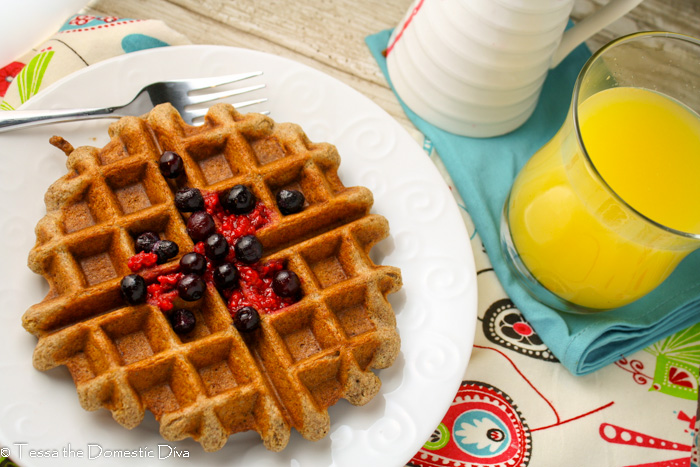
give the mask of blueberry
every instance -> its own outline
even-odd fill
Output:
[[[208,237],[215,232],[216,226],[214,220],[208,212],[204,211],[195,211],[189,218],[187,222],[187,231],[191,238],[196,241],[203,241]]]
[[[208,237],[205,242],[205,252],[208,258],[214,261],[218,261],[224,259],[228,255],[229,251],[229,245],[226,239],[222,234],[218,233],[214,233]]]
[[[298,295],[301,290],[301,284],[299,278],[293,271],[287,270],[281,270],[274,275],[272,285],[274,291],[281,297],[293,297]]]
[[[165,151],[161,156],[159,162],[159,167],[161,172],[164,177],[173,179],[176,178],[184,172],[184,163],[181,157],[173,151]]]
[[[142,252],[148,253],[152,251],[155,244],[159,239],[158,235],[154,232],[150,231],[147,231],[140,234],[136,239],[135,244],[135,248],[137,253]]]
[[[122,297],[129,303],[133,305],[145,302],[147,297],[147,289],[145,280],[140,275],[134,274],[126,275],[121,281],[120,285]]]
[[[276,199],[280,212],[284,215],[294,214],[300,212],[303,208],[305,201],[305,197],[300,191],[283,189],[278,192]]]
[[[223,193],[220,197],[220,201],[223,207],[230,212],[237,215],[246,214],[252,211],[257,201],[255,196],[250,189],[243,185],[236,185],[227,192]]]
[[[194,329],[196,323],[196,319],[194,315],[190,310],[184,309],[179,309],[174,311],[171,317],[171,325],[175,333],[179,335],[186,334],[190,332]]]
[[[178,210],[182,212],[192,212],[204,210],[205,206],[204,200],[200,190],[196,188],[182,188],[175,193],[175,204]]]
[[[203,279],[199,276],[195,274],[184,274],[177,283],[177,288],[179,297],[187,301],[195,301],[201,299],[206,289],[206,285]]]
[[[239,276],[238,271],[234,265],[230,263],[223,263],[215,268],[213,274],[213,279],[214,283],[219,290],[229,289],[238,286]]]
[[[180,260],[180,266],[182,271],[187,274],[196,274],[202,276],[206,271],[207,267],[207,263],[206,258],[202,255],[196,252],[192,252],[184,255]]]
[[[152,252],[158,256],[157,263],[162,264],[175,257],[179,253],[179,249],[178,245],[174,242],[169,240],[158,240],[153,247]]]
[[[233,319],[234,325],[238,331],[247,333],[252,331],[259,327],[260,323],[260,318],[259,314],[255,308],[248,306],[238,309],[236,312]]]
[[[240,261],[249,264],[259,261],[262,257],[263,249],[262,245],[255,235],[246,235],[239,238],[234,246],[236,258]]]

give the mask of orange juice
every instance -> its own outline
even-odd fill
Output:
[[[648,293],[665,279],[675,267],[698,244],[696,240],[669,230],[700,234],[700,117],[676,101],[657,93],[639,88],[618,87],[597,92],[578,106],[579,128],[590,162],[580,151],[570,116],[557,135],[528,162],[516,180],[509,199],[507,216],[513,243],[523,263],[542,285],[558,296],[583,307],[604,309],[622,306]]]

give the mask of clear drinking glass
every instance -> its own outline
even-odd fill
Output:
[[[623,306],[647,294],[661,283],[689,253],[700,247],[700,73],[700,40],[675,33],[649,32],[630,35],[609,43],[591,57],[580,73],[574,87],[572,104],[565,122],[556,135],[532,157],[518,174],[504,207],[501,228],[501,242],[507,262],[526,289],[539,300],[559,310],[578,312],[598,311]]]

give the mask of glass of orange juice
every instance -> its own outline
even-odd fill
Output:
[[[559,310],[574,312],[591,312],[621,307],[647,294],[661,284],[685,257],[700,246],[700,68],[700,40],[675,33],[649,32],[630,35],[609,43],[591,57],[580,73],[574,87],[572,104],[565,122],[556,135],[529,160],[517,176],[504,207],[501,228],[501,241],[507,262],[524,287],[540,301]]]

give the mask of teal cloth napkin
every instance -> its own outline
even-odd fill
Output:
[[[650,345],[658,340],[700,321],[700,251],[690,254],[663,284],[646,297],[619,309],[588,315],[559,313],[533,299],[517,282],[504,261],[500,248],[499,231],[501,211],[515,176],[527,160],[557,132],[567,114],[576,77],[591,53],[586,46],[582,44],[548,75],[537,107],[532,116],[523,126],[511,133],[500,137],[481,139],[458,136],[439,129],[423,120],[401,102],[404,111],[417,128],[434,144],[466,205],[498,277],[509,296],[553,353],[570,372],[577,375],[587,374]],[[387,30],[367,37],[365,41],[390,84],[385,58],[382,53],[386,48],[391,31]]]

